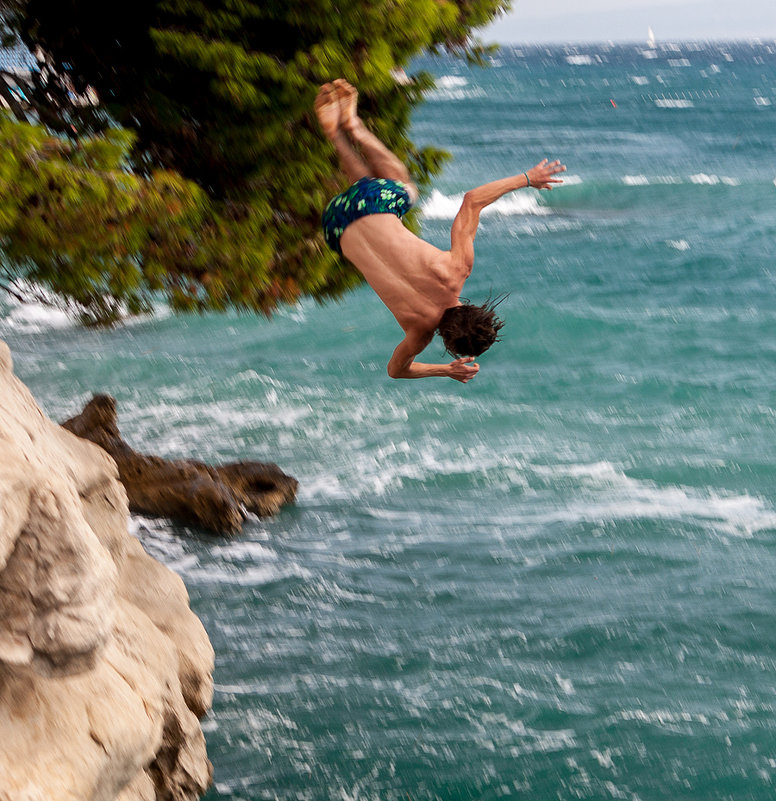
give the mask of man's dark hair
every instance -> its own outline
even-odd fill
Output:
[[[479,307],[466,302],[458,306],[447,308],[442,316],[437,330],[442,339],[447,352],[455,357],[478,356],[499,340],[498,333],[504,324],[495,314],[494,308],[507,297],[503,296],[493,301],[489,301]]]

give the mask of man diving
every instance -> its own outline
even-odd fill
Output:
[[[451,249],[444,252],[416,236],[403,225],[400,219],[418,199],[418,192],[404,164],[368,130],[357,114],[357,90],[341,78],[321,86],[314,105],[322,130],[335,147],[342,169],[353,185],[330,202],[323,214],[324,234],[327,244],[354,264],[394,316],[406,335],[388,361],[387,372],[393,378],[448,377],[466,384],[480,370],[475,358],[497,341],[502,322],[495,315],[492,303],[477,307],[459,300],[465,282],[471,273],[474,260],[474,243],[481,210],[508,192],[529,186],[539,189],[552,189],[552,185],[563,181],[555,176],[567,169],[558,161],[544,160],[526,172],[485,184],[467,192],[451,228]],[[438,331],[454,360],[448,364],[425,364],[414,361]]]

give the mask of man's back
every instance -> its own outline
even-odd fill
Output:
[[[343,254],[355,265],[397,320],[404,331],[434,332],[445,309],[457,305],[467,274],[454,267],[450,252],[440,250],[411,233],[397,217],[391,214],[374,214],[355,220],[343,233],[341,240]]]

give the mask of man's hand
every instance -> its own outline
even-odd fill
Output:
[[[533,188],[551,190],[553,184],[563,183],[562,179],[553,177],[558,173],[566,172],[566,166],[562,164],[557,160],[549,163],[548,159],[543,159],[539,164],[527,171],[526,175],[529,180],[529,185]]]
[[[429,334],[422,336],[408,334],[395,350],[387,366],[388,375],[392,378],[399,379],[410,379],[430,377],[449,377],[462,383],[466,383],[476,376],[479,370],[479,365],[474,361],[474,357],[464,357],[458,358],[448,364],[430,364],[415,362],[414,357],[428,345],[433,335]]]
[[[479,370],[479,365],[474,361],[474,357],[461,357],[447,365],[448,371],[447,375],[455,380],[465,383],[475,377]]]

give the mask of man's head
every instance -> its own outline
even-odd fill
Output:
[[[503,297],[493,302],[489,301],[481,306],[475,306],[465,302],[460,305],[446,309],[442,316],[437,330],[442,339],[447,352],[455,357],[478,356],[499,340],[498,333],[504,323],[495,315],[494,308],[504,299]]]

